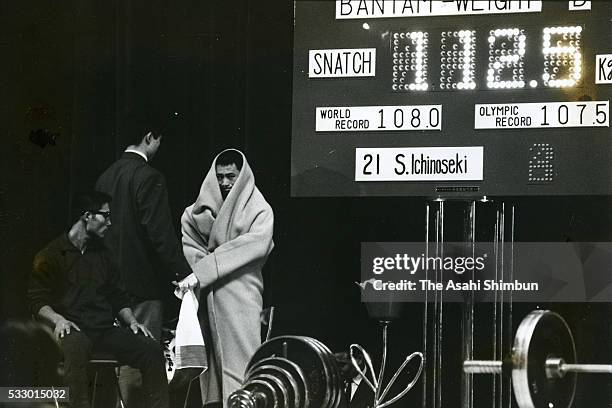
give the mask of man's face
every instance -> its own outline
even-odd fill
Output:
[[[109,203],[106,203],[101,206],[99,210],[95,211],[90,211],[88,216],[86,218],[86,228],[88,235],[92,238],[103,238],[111,224]]]
[[[216,174],[219,185],[223,199],[225,200],[231,190],[237,179],[241,171],[237,168],[236,164],[233,163],[228,165],[216,165]]]

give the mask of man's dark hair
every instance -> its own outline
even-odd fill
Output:
[[[126,136],[127,145],[138,145],[142,142],[144,137],[150,132],[152,132],[154,138],[158,138],[164,134],[166,128],[162,124],[163,121],[158,117],[146,114],[132,114],[125,118]]]
[[[73,201],[72,206],[71,218],[70,220],[72,226],[86,211],[97,211],[106,203],[110,203],[112,199],[111,196],[105,193],[97,191],[89,191],[78,194]]]
[[[216,161],[216,165],[226,166],[228,165],[235,164],[238,170],[241,170],[243,165],[243,157],[238,151],[234,150],[226,150],[219,155]]]
[[[62,382],[58,373],[58,369],[62,360],[62,354],[58,344],[54,341],[52,333],[41,323],[27,320],[8,320],[0,326],[0,360],[4,368],[0,372],[0,385],[5,386],[41,386],[48,387]]]

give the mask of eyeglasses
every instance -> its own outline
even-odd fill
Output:
[[[102,215],[105,219],[106,220],[110,217],[111,213],[110,211],[90,211],[91,213],[96,214]]]

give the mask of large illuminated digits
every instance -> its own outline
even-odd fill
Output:
[[[544,71],[542,78],[546,86],[556,88],[563,88],[575,86],[580,80],[582,73],[581,38],[582,26],[568,26],[566,27],[547,27],[543,29],[543,44],[542,51],[544,55]]]
[[[523,62],[525,53],[526,38],[523,30],[516,28],[510,28],[508,29],[496,29],[490,31],[488,40],[489,46],[489,59],[487,77],[487,86],[491,89],[506,88],[513,89],[525,87]]]
[[[475,57],[475,31],[465,30],[459,31],[446,31],[441,33],[440,57],[441,65],[439,88],[443,90],[453,89],[475,89],[476,85],[474,81]]]
[[[392,34],[393,78],[393,82],[392,87],[393,91],[424,91],[428,89],[427,75],[428,69],[428,33],[419,31],[417,32],[397,32]]]

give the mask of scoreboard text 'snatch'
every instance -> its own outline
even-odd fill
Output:
[[[406,196],[501,195],[565,195],[612,194],[612,165],[609,103],[612,87],[612,2],[509,0],[342,0],[336,1],[295,1],[292,161],[292,195],[297,196],[358,196],[381,195]]]

